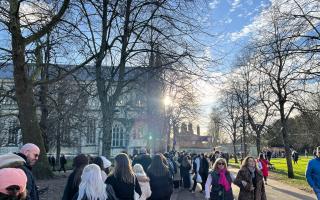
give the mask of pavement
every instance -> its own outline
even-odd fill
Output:
[[[266,185],[266,188],[267,200],[317,200],[315,195],[306,192],[275,180],[269,179],[268,181],[268,185]],[[185,189],[175,190],[171,198],[171,200],[202,200],[205,198],[203,193],[195,192],[197,193],[192,193]],[[239,192],[239,187],[238,187],[234,185],[232,186],[233,190],[233,193],[235,197],[235,199],[237,199]],[[235,173],[237,172],[237,169],[231,169],[232,172]]]

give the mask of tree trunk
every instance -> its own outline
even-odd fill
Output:
[[[34,94],[33,89],[33,84],[31,80],[29,80],[27,72],[28,72],[27,67],[25,60],[25,46],[20,27],[20,23],[18,13],[19,7],[18,9],[19,3],[16,1],[12,1],[10,7],[10,25],[12,40],[12,59],[14,67],[14,81],[15,85],[16,97],[17,102],[19,111],[19,119],[21,127],[22,133],[22,137],[23,143],[33,143],[37,145],[40,149],[40,154],[39,159],[33,170],[34,175],[39,178],[46,178],[52,176],[47,158],[41,131],[38,121],[37,117]]]
[[[246,157],[248,153],[247,151],[246,136],[246,121],[245,114],[245,110],[246,109],[242,108],[242,117],[243,133],[243,141],[242,139],[244,151],[244,156]]]
[[[107,105],[101,104],[102,113],[103,127],[103,134],[102,139],[103,143],[102,148],[102,155],[107,157],[108,158],[112,157],[111,156],[112,138],[112,133],[113,115],[113,109],[110,109],[110,105]]]
[[[59,119],[57,126],[58,127],[56,131],[56,161],[59,162],[59,167],[62,167],[60,166],[60,162],[61,146],[61,120]]]
[[[257,133],[256,131],[256,139],[257,153],[259,155],[261,151],[261,134],[259,130]]]
[[[236,148],[236,143],[237,142],[233,141],[233,147],[234,153],[235,163],[238,163],[237,155]]]
[[[280,109],[281,125],[282,127],[281,131],[282,135],[283,143],[285,150],[288,172],[288,178],[294,178],[294,174],[292,162],[291,155],[291,153],[289,145],[288,137],[287,122],[284,112],[284,103],[281,103],[280,101]]]
[[[47,153],[49,150],[49,145],[47,129],[48,109],[47,104],[48,86],[47,84],[43,84],[40,86],[39,97],[40,106],[41,114],[40,123],[39,123],[41,130],[44,142],[44,145]],[[37,47],[36,53],[37,67],[42,69],[41,74],[41,80],[45,81],[48,80],[48,67],[45,63],[44,65],[42,59],[41,48],[39,47]]]

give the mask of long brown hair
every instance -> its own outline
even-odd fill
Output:
[[[119,153],[115,158],[115,167],[113,171],[113,174],[116,178],[121,180],[126,183],[134,183],[134,173],[132,168],[131,163],[126,153]]]
[[[252,159],[256,162],[254,157],[250,156],[246,156],[248,157],[245,157],[242,163],[241,168],[241,169],[249,167],[248,166],[248,160],[251,158]],[[257,168],[256,165],[255,168]]]
[[[147,171],[148,171],[148,173],[153,175],[156,176],[166,176],[170,173],[169,172],[168,166],[163,162],[167,162],[162,159],[164,159],[162,155],[163,154],[157,154],[153,156],[152,161]]]

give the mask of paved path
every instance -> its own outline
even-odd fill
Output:
[[[305,192],[301,190],[274,180],[269,179],[268,181],[268,185],[266,185],[266,189],[267,199],[270,200],[316,200],[316,198],[314,194],[312,194]],[[204,198],[204,194],[202,193],[192,193],[187,190],[182,189],[184,190],[175,191],[172,196],[171,200],[203,200]],[[232,187],[235,198],[236,200],[239,193],[239,189],[237,186],[233,185]],[[238,171],[235,169],[231,169],[231,171]]]

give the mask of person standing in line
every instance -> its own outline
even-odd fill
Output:
[[[313,159],[308,162],[308,165],[306,171],[306,177],[307,181],[311,188],[313,188],[318,200],[320,200],[320,162],[320,146],[318,146],[316,152],[316,158]]]
[[[147,174],[150,179],[151,195],[152,196],[148,199],[151,200],[170,200],[173,190],[173,181],[169,171],[169,167],[163,163],[166,162],[162,159],[165,159],[163,155],[159,154],[157,154],[153,156],[152,161],[147,171]]]
[[[60,159],[59,157],[60,166],[59,173],[62,169],[63,170],[65,174],[66,172],[65,165],[67,162],[67,161],[64,154],[61,154]]]
[[[180,180],[182,179],[181,176],[180,167],[181,163],[179,163],[178,158],[176,155],[173,159],[174,164],[175,162],[176,170],[177,171],[174,175],[173,180],[174,185],[174,189],[179,189],[181,186],[182,181]]]
[[[201,183],[203,182],[202,179],[201,175],[200,175],[201,161],[200,155],[196,155],[194,160],[193,163],[193,174],[194,172],[193,181],[193,186],[191,190],[192,193],[194,193],[196,189],[197,183]]]
[[[269,170],[268,167],[268,161],[269,160],[265,159],[264,154],[261,153],[259,156],[258,163],[258,167],[260,171],[261,169],[264,179],[266,186],[267,184],[267,179]]]
[[[39,197],[37,187],[35,181],[35,179],[32,173],[32,167],[35,165],[39,158],[40,152],[40,150],[38,146],[34,144],[30,143],[26,143],[28,144],[23,145],[20,150],[20,151],[21,152],[16,154],[18,155],[24,159],[25,161],[24,165],[21,168],[25,173],[27,177],[27,187],[26,185],[27,191],[27,195],[26,199],[29,200],[39,200]]]
[[[106,174],[103,161],[101,157],[96,157],[93,162],[100,167],[101,171],[101,175],[103,182],[105,182],[107,178],[107,174]]]
[[[56,160],[54,156],[51,156],[51,160],[52,164],[51,162],[52,166],[52,170],[55,171]]]
[[[232,200],[234,199],[231,185],[232,183],[232,174],[228,171],[227,167],[227,163],[225,159],[221,158],[218,158],[214,164],[213,169],[210,173],[207,179],[205,186],[205,195],[206,199],[215,200]]]
[[[80,154],[74,158],[73,163],[73,168],[74,166],[73,172],[69,175],[66,186],[65,187],[63,195],[62,200],[68,200],[72,199],[74,195],[78,192],[79,186],[81,179],[81,175],[83,170],[85,166],[89,164],[89,161],[86,155],[82,154]]]
[[[1,169],[0,170],[0,199],[3,200],[25,200],[26,198],[27,192],[26,188],[27,182],[27,177],[25,173],[22,169],[14,168],[3,168]]]
[[[250,156],[249,156],[245,158],[244,159],[242,165],[240,169],[234,182],[240,189],[238,200],[266,200],[265,185],[264,185],[262,172],[256,167],[256,162],[254,158]]]
[[[140,150],[140,154],[135,156],[133,160],[132,165],[139,164],[143,165],[144,171],[148,171],[147,170],[151,162],[151,157],[147,152],[145,148],[144,148]]]
[[[112,165],[111,161],[109,160],[104,156],[100,156],[100,157],[103,161],[103,166],[105,170],[104,170],[107,175],[110,173],[110,168]]]
[[[205,186],[209,171],[209,163],[205,155],[202,153],[200,157],[200,168],[199,173],[202,179],[202,184],[201,182],[202,188],[202,192],[205,191]]]
[[[99,166],[95,164],[90,164],[85,167],[84,168],[81,177],[81,181],[79,185],[79,191],[73,196],[72,200],[107,200],[108,196],[106,188],[106,184],[104,182],[101,177],[101,170]]]
[[[135,175],[130,161],[128,155],[124,153],[119,153],[115,158],[115,167],[113,171],[110,176],[109,176],[105,182],[107,184],[111,185],[114,191],[117,198],[121,200],[134,200],[136,195],[135,196],[135,192],[137,193],[139,197],[141,196],[142,192],[141,193],[141,188]]]
[[[141,200],[145,200],[151,196],[150,181],[150,180],[147,176],[144,170],[143,171],[143,166],[140,164],[135,164],[133,168],[135,174],[137,178],[139,184],[141,188],[142,193],[139,199],[138,197],[134,198],[137,200],[137,199]],[[137,194],[136,192],[135,195]]]
[[[182,160],[180,167],[180,170],[183,182],[183,186],[185,189],[189,189],[191,186],[190,178],[190,174],[189,171],[190,171],[192,167],[190,162],[187,156],[188,155],[185,155]]]

